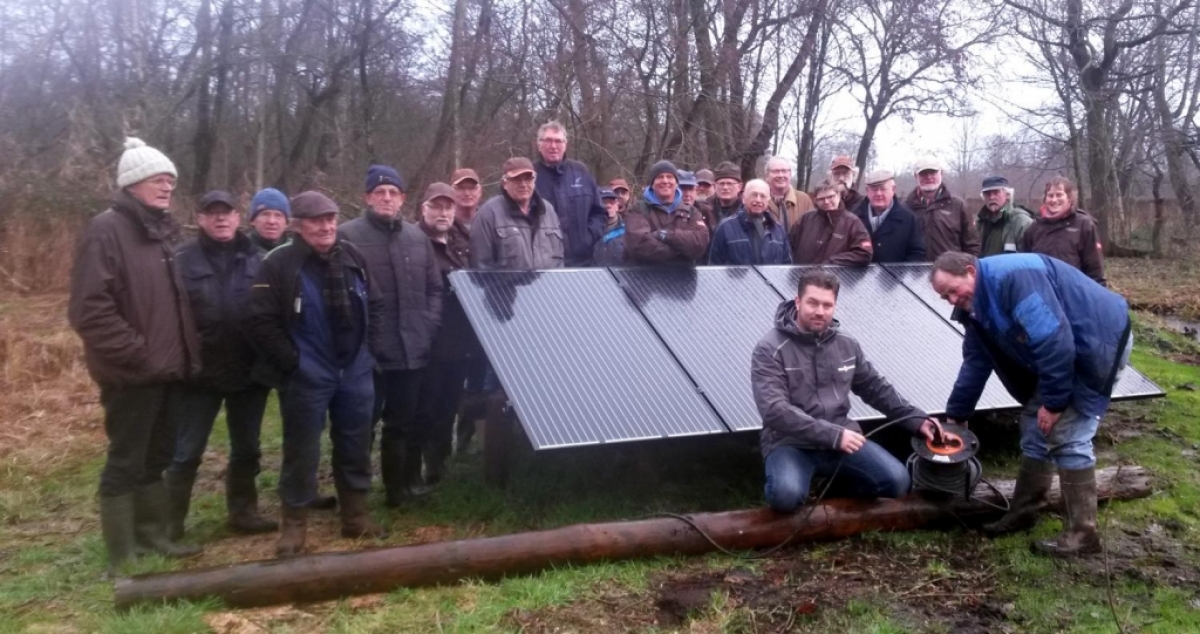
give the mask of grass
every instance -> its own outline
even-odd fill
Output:
[[[1200,631],[1200,537],[1200,368],[1171,360],[1197,351],[1195,344],[1157,328],[1153,319],[1139,320],[1134,365],[1170,392],[1166,399],[1119,405],[1096,443],[1105,464],[1135,463],[1152,470],[1158,491],[1150,498],[1111,505],[1102,510],[1103,531],[1114,557],[1108,572],[1099,561],[1059,562],[1029,554],[1029,534],[989,540],[958,530],[866,535],[841,542],[798,547],[766,561],[747,562],[725,555],[653,559],[570,567],[488,583],[472,581],[440,588],[410,589],[313,605],[230,611],[212,601],[114,612],[98,532],[94,493],[103,447],[93,400],[42,395],[43,424],[72,430],[60,443],[42,430],[0,453],[0,615],[0,632],[364,632],[629,631],[747,632],[790,630],[808,632],[1014,631],[1025,632],[1116,632],[1107,592],[1110,573],[1115,611],[1128,631],[1167,632]],[[686,512],[747,507],[761,504],[761,463],[751,438],[689,440],[653,445],[652,467],[632,448],[591,448],[527,457],[517,469],[506,492],[483,487],[479,455],[454,460],[445,484],[430,502],[401,511],[376,511],[393,531],[389,545],[490,535],[584,522],[639,518],[660,511]],[[200,477],[188,533],[208,548],[202,560],[186,566],[222,564],[271,556],[274,537],[236,538],[225,529],[221,477],[228,443],[219,420]],[[264,428],[263,504],[273,513],[280,429],[273,403]],[[335,516],[315,513],[310,535],[316,549],[339,550],[362,546],[337,537]],[[1012,473],[1017,453],[1000,437],[984,460],[990,474]],[[80,369],[70,365],[57,374],[44,365],[40,385],[78,390]],[[696,600],[677,610],[684,616],[673,622],[666,599],[697,583]],[[182,569],[186,565],[154,558],[137,564],[140,572]],[[5,416],[26,419],[35,412],[5,403]],[[1053,536],[1060,522],[1051,517],[1032,536]],[[1,301],[0,319],[21,311]],[[1105,437],[1109,427],[1139,432]],[[49,333],[41,340],[60,345]]]

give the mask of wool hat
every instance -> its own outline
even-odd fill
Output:
[[[943,171],[943,167],[940,161],[934,157],[923,157],[914,164],[914,174],[919,174],[925,171]]]
[[[682,170],[679,170],[678,175],[678,184],[682,187],[696,187],[698,184],[695,172]]]
[[[258,214],[266,210],[275,210],[281,212],[287,218],[291,218],[291,208],[288,199],[282,192],[277,189],[271,188],[266,188],[256,193],[251,202],[249,213],[249,220],[253,221]]]
[[[294,217],[300,219],[315,218],[331,214],[338,214],[339,210],[335,202],[323,194],[317,191],[305,191],[294,197],[291,201]]]
[[[531,174],[536,174],[533,164],[527,157],[511,157],[504,162],[502,168],[503,175],[507,178],[512,178],[522,174],[530,173]]]
[[[714,180],[717,181],[724,179],[732,179],[741,182],[742,180],[740,168],[736,164],[726,161],[719,164],[714,170]]]
[[[601,200],[610,199],[617,199],[618,197],[614,190],[609,188],[600,188],[599,191],[599,196]]]
[[[1004,176],[989,176],[982,181],[982,185],[981,192],[986,192],[1001,189],[1005,189],[1011,187],[1009,182]]]
[[[452,173],[450,184],[456,186],[460,183],[468,180],[473,181],[477,184],[481,182],[475,170],[467,168],[460,168]]]
[[[369,193],[381,185],[389,184],[394,186],[402,192],[405,190],[402,179],[397,171],[392,167],[385,165],[371,165],[368,169],[365,185],[365,192]]]
[[[628,184],[626,180],[622,178],[613,178],[609,183],[609,187],[615,192],[618,190],[623,189],[627,192],[632,191]]]
[[[237,206],[232,196],[227,192],[220,190],[214,190],[207,193],[199,200],[198,213],[204,213],[212,206],[216,204],[223,204],[236,211]]]
[[[435,182],[427,186],[422,201],[423,205],[437,198],[446,198],[453,202],[455,195],[453,187],[448,184],[441,182]]]
[[[669,161],[665,160],[661,160],[652,165],[649,173],[648,182],[652,183],[658,176],[665,173],[670,174],[678,181],[679,177],[678,171],[675,165]]]
[[[131,136],[125,140],[124,149],[119,161],[117,176],[118,187],[124,188],[159,174],[168,174],[177,178],[177,168],[166,155],[137,138]]]
[[[698,184],[714,185],[714,175],[712,170],[706,169],[701,169],[695,173]]]
[[[888,170],[875,170],[875,171],[868,173],[863,180],[865,185],[874,185],[883,183],[894,179],[894,173]]]
[[[844,155],[840,155],[833,158],[831,164],[830,169],[843,168],[854,170],[855,166],[854,160],[850,156]]]

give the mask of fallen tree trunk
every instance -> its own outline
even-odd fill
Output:
[[[667,517],[624,522],[574,525],[550,530],[485,538],[299,557],[121,579],[115,583],[115,602],[119,609],[142,603],[217,597],[232,607],[247,607],[328,600],[346,596],[390,591],[398,587],[446,584],[469,578],[494,578],[510,574],[532,572],[560,565],[674,554],[699,554],[717,549],[691,525],[677,518]],[[895,531],[934,527],[948,522],[973,524],[996,517],[998,511],[984,503],[1003,504],[1003,498],[1011,498],[1013,481],[996,483],[999,494],[982,485],[976,490],[977,500],[951,502],[913,497],[896,500],[830,500],[785,516],[765,508],[693,515],[687,517],[723,548],[741,550],[776,546],[787,540],[794,543],[837,539],[875,530]],[[1151,494],[1150,478],[1141,467],[1128,466],[1101,470],[1097,474],[1100,499],[1134,499]],[[1057,504],[1060,498],[1057,483],[1051,491],[1051,504]]]

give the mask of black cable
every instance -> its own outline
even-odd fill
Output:
[[[1007,512],[1010,508],[1007,500],[1001,493],[1000,498],[1005,501],[1003,506],[995,504],[981,497],[976,497],[973,492],[981,481],[998,494],[999,490],[993,485],[982,478],[982,465],[974,455],[962,463],[950,464],[939,463],[924,459],[915,453],[909,457],[906,464],[915,490],[926,491],[961,498],[965,500],[975,500],[991,507]]]
[[[690,517],[685,515],[666,512],[653,514],[648,517],[661,517],[677,519],[688,525],[706,539],[715,549],[727,555],[742,559],[751,560],[766,558],[789,544],[806,524],[809,517],[825,497],[839,472],[845,456],[839,456],[838,463],[815,500],[805,506],[806,515],[798,522],[794,531],[782,542],[764,551],[758,552],[739,552],[730,550],[720,545]],[[873,435],[895,424],[915,418],[925,419],[928,415],[909,415],[888,421],[863,436],[868,439]]]

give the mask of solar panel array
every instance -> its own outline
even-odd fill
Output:
[[[753,401],[749,363],[753,347],[772,326],[779,302],[794,297],[802,267],[645,267],[641,268],[575,269],[533,272],[457,271],[450,280],[532,444],[537,449],[760,429],[762,424]],[[842,282],[836,316],[843,331],[858,339],[868,359],[909,401],[931,413],[942,413],[959,368],[962,334],[961,326],[949,320],[949,307],[927,285],[928,264],[832,268]],[[1164,392],[1135,370],[1127,367],[1114,393],[1114,399],[1159,396]],[[1014,408],[1018,405],[993,376],[979,402],[979,411]],[[853,396],[851,417],[864,421],[883,417]]]

